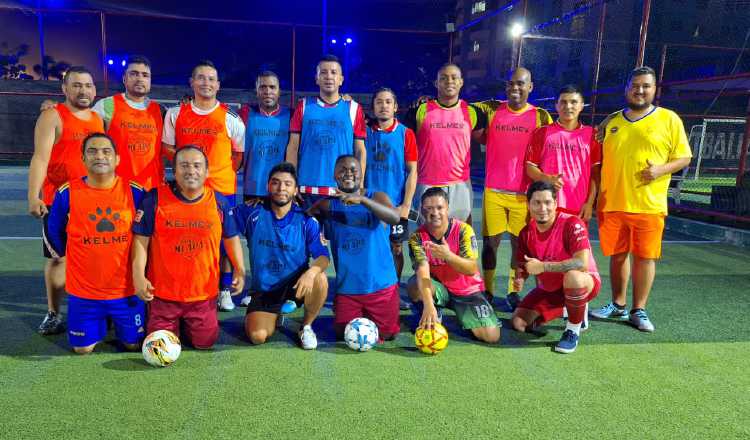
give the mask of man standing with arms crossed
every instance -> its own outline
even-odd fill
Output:
[[[590,312],[591,316],[602,319],[609,318],[628,319],[638,329],[645,332],[654,332],[654,326],[646,312],[646,306],[655,276],[656,261],[661,255],[661,243],[667,209],[667,196],[671,174],[689,165],[692,155],[682,121],[674,111],[652,105],[656,90],[656,75],[652,68],[644,66],[631,71],[625,93],[627,107],[614,115],[606,125],[602,153],[601,190],[598,205],[599,234],[603,254],[610,257],[610,271],[613,302]],[[628,280],[632,269],[633,303],[630,313],[626,308]],[[633,259],[631,267],[630,253]]]
[[[216,310],[216,287],[218,283],[220,244],[223,243],[235,272],[231,285],[234,293],[241,293],[244,283],[245,271],[240,239],[233,213],[226,199],[218,192],[205,185],[209,167],[205,153],[197,146],[187,145],[178,149],[174,156],[175,184],[158,186],[146,195],[134,221],[134,243],[132,247],[133,282],[136,294],[143,300],[149,302],[147,333],[163,329],[179,335],[182,326],[186,337],[196,349],[210,349],[218,338],[219,329]]]
[[[435,83],[438,93],[438,98],[421,104],[406,118],[416,133],[418,152],[418,176],[415,198],[420,201],[421,195],[430,187],[443,187],[450,200],[450,216],[463,221],[470,221],[473,202],[473,193],[470,178],[471,144],[472,133],[484,129],[485,121],[482,112],[459,97],[463,82],[461,69],[455,64],[447,63],[439,69]]]
[[[66,97],[65,102],[58,104],[53,108],[43,111],[36,123],[34,135],[34,150],[29,169],[28,194],[28,210],[31,215],[43,220],[43,251],[46,258],[44,273],[48,311],[37,331],[44,335],[61,333],[65,329],[60,315],[60,300],[65,291],[65,260],[56,254],[46,239],[47,215],[52,204],[55,192],[62,183],[87,175],[86,167],[81,159],[81,142],[91,133],[105,131],[102,120],[90,107],[96,94],[95,85],[91,73],[83,66],[73,66],[66,72],[62,85],[62,90]]]
[[[502,234],[507,231],[510,235],[511,252],[515,251],[518,235],[526,223],[527,214],[527,205],[525,193],[528,184],[525,167],[525,155],[533,131],[537,128],[548,124],[552,121],[549,113],[528,103],[528,97],[533,88],[531,73],[526,68],[518,68],[512,74],[506,85],[507,102],[491,100],[475,104],[487,119],[487,127],[484,134],[486,149],[486,158],[485,187],[483,201],[483,235],[482,268],[488,294],[492,297],[495,292],[495,273],[497,262],[497,251],[500,245]],[[512,258],[506,298],[500,308],[506,311],[514,310],[520,299],[513,281],[515,277],[515,265]]]
[[[163,133],[163,144],[169,155],[174,154],[175,149],[187,145],[196,145],[206,154],[210,167],[206,185],[230,199],[229,203],[233,207],[236,190],[236,172],[241,165],[245,147],[244,143],[245,127],[239,116],[218,100],[217,96],[220,86],[217,68],[209,61],[201,61],[194,67],[190,80],[190,84],[194,94],[194,100],[169,109],[165,117]],[[235,307],[231,297],[232,268],[224,255],[222,255],[222,272],[219,285],[219,309],[225,311],[230,311]]]
[[[304,98],[299,100],[289,127],[290,132],[286,155],[286,160],[294,165],[298,171],[300,189],[306,206],[310,206],[322,197],[335,193],[337,184],[334,178],[334,168],[337,158],[343,155],[354,155],[359,161],[364,171],[367,162],[365,145],[366,129],[363,110],[359,104],[352,100],[343,100],[340,94],[340,88],[344,80],[341,65],[337,57],[328,55],[320,60],[316,69],[316,83],[320,89],[319,97]]]
[[[107,332],[107,319],[112,319],[118,339],[128,351],[140,350],[140,342],[145,335],[145,308],[143,302],[134,295],[130,260],[132,237],[131,229],[136,209],[144,195],[142,187],[115,175],[115,169],[120,159],[112,139],[102,133],[93,133],[82,142],[82,157],[87,169],[87,175],[72,180],[58,188],[49,216],[49,240],[58,255],[66,255],[66,290],[68,294],[68,340],[77,354],[90,354],[98,342],[103,340]]]

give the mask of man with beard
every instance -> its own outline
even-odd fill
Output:
[[[66,98],[64,102],[42,112],[36,123],[34,135],[34,151],[29,168],[28,189],[28,212],[33,216],[43,220],[43,252],[46,259],[44,273],[48,311],[37,331],[44,335],[61,333],[64,329],[63,321],[59,315],[60,300],[65,291],[65,261],[51,247],[47,239],[47,215],[53,202],[54,195],[59,186],[66,182],[85,175],[87,171],[80,154],[82,140],[92,133],[105,131],[102,120],[90,107],[96,94],[95,85],[91,73],[83,66],[73,66],[66,73],[61,87]]]
[[[388,231],[383,224],[398,225],[400,218],[398,211],[393,208],[388,195],[382,192],[370,192],[362,193],[361,186],[362,172],[359,161],[353,155],[344,155],[336,160],[334,171],[337,184],[338,197],[319,200],[310,210],[311,214],[329,223],[330,239],[336,273],[336,281],[334,305],[334,326],[338,335],[342,337],[345,326],[354,318],[363,317],[370,319],[377,325],[381,339],[391,340],[400,332],[398,283],[389,245]]]
[[[233,213],[226,199],[217,191],[205,185],[209,167],[205,153],[198,146],[189,145],[179,148],[174,156],[175,182],[152,190],[146,195],[136,215],[133,227],[134,239],[132,250],[133,284],[138,297],[149,303],[147,333],[163,329],[179,335],[182,328],[185,337],[196,349],[210,349],[218,339],[219,329],[217,315],[216,287],[219,276],[220,242],[226,247],[227,254],[235,270],[231,285],[235,294],[241,293],[244,283],[245,271],[240,239]]]
[[[90,354],[98,342],[103,340],[107,332],[107,319],[111,319],[118,339],[128,351],[140,350],[140,342],[145,335],[145,304],[134,295],[129,261],[132,241],[132,225],[136,209],[143,197],[143,187],[115,175],[115,168],[120,160],[115,143],[104,133],[92,133],[82,143],[82,155],[88,174],[72,180],[58,188],[49,216],[49,241],[59,256],[66,255],[66,290],[68,294],[68,340],[77,354]]]
[[[303,212],[293,201],[297,193],[296,169],[289,163],[281,163],[271,168],[267,182],[268,199],[261,203],[248,203],[233,208],[241,233],[246,236],[252,272],[251,297],[245,320],[245,332],[253,344],[263,344],[274,332],[277,318],[287,301],[294,301],[296,306],[304,305],[305,312],[299,336],[302,348],[310,350],[317,348],[317,338],[311,326],[326,300],[328,285],[325,271],[329,264],[329,254],[321,239],[318,222]]]
[[[142,56],[131,56],[126,62],[126,68],[122,79],[126,92],[98,100],[92,109],[102,118],[107,133],[118,147],[119,163],[115,172],[126,181],[134,181],[149,191],[163,182],[164,174],[162,163],[162,143],[163,109],[160,104],[148,98],[151,87],[151,65],[149,60]],[[54,107],[57,103],[46,99],[42,105],[42,110]]]
[[[520,232],[517,252],[514,256],[518,267],[515,283],[521,284],[521,278],[536,275],[536,288],[526,295],[513,313],[512,324],[517,331],[532,331],[542,323],[561,317],[565,308],[569,314],[566,328],[554,351],[561,353],[572,353],[577,348],[579,337],[585,318],[586,305],[598,294],[602,282],[593,257],[586,224],[577,216],[558,211],[556,202],[557,192],[553,183],[538,181],[528,186],[527,197],[532,221]]]
[[[163,133],[163,146],[171,156],[176,149],[186,145],[196,145],[206,154],[210,168],[206,182],[207,186],[217,191],[229,199],[230,206],[234,206],[236,187],[236,172],[241,165],[244,153],[245,126],[239,116],[218,100],[217,96],[220,86],[217,69],[211,61],[203,60],[194,67],[190,80],[190,84],[194,94],[193,100],[169,109],[165,117]],[[232,279],[232,269],[222,250],[221,266],[222,270],[219,286],[219,308],[223,311],[230,311],[235,307],[231,297],[230,286]]]
[[[366,168],[366,151],[364,143],[366,128],[363,110],[359,104],[352,100],[343,99],[339,92],[344,80],[341,64],[336,56],[327,55],[319,61],[316,70],[316,83],[319,87],[319,96],[303,98],[299,100],[289,127],[290,134],[286,154],[286,160],[294,165],[298,171],[300,189],[306,206],[310,206],[323,197],[335,193],[336,182],[333,176],[334,163],[341,155],[353,155],[357,157],[363,169]]]
[[[591,311],[590,315],[597,318],[629,319],[632,325],[641,331],[652,332],[654,327],[645,310],[655,275],[656,260],[661,257],[661,243],[667,209],[667,195],[671,175],[689,165],[692,155],[682,121],[674,111],[652,105],[656,90],[656,75],[652,68],[644,66],[631,71],[625,91],[627,107],[614,115],[606,124],[602,153],[601,190],[598,205],[599,235],[603,254],[610,257],[610,267],[612,302],[599,309]],[[633,302],[630,312],[626,309],[628,280],[632,270]],[[633,259],[631,266],[630,253]]]
[[[409,243],[415,274],[409,282],[408,291],[413,302],[422,302],[422,311],[419,323],[420,328],[433,328],[435,323],[441,321],[442,314],[437,309],[447,307],[453,309],[462,328],[471,332],[474,337],[483,342],[494,343],[499,342],[500,332],[497,318],[492,306],[484,295],[484,284],[477,265],[478,252],[476,238],[471,226],[457,219],[448,217],[449,205],[447,194],[440,188],[428,188],[421,197],[421,207],[424,224],[411,236]]]
[[[438,93],[436,101],[431,99],[421,104],[407,116],[407,122],[415,130],[418,149],[418,176],[415,196],[415,200],[420,200],[421,195],[430,187],[442,187],[450,199],[450,216],[470,222],[473,200],[473,193],[470,178],[471,144],[472,133],[483,129],[486,119],[478,109],[459,98],[463,82],[461,69],[455,64],[449,62],[439,69],[435,83]]]

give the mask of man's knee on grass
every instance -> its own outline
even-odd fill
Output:
[[[73,347],[73,350],[76,354],[83,355],[89,354],[93,352],[95,347],[97,344],[95,343],[90,345],[81,347]]]
[[[141,350],[141,343],[132,343],[134,344],[126,343],[122,343],[123,348],[127,351],[134,352]]]
[[[539,314],[533,310],[522,308],[517,308],[514,312],[511,318],[511,323],[514,329],[519,332],[525,332],[532,327],[537,318],[538,318]]]
[[[501,332],[499,326],[492,326],[490,327],[482,327],[471,329],[474,336],[479,340],[486,343],[492,344],[496,343],[500,340]]]

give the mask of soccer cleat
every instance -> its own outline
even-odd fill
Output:
[[[411,309],[411,305],[407,301],[402,298],[400,298],[399,301],[399,307],[401,311],[409,310]]]
[[[655,328],[644,309],[632,309],[629,319],[632,325],[633,325],[639,330],[645,332],[653,332]]]
[[[240,306],[244,307],[248,307],[251,302],[252,298],[251,295],[246,295],[240,302]]]
[[[317,338],[315,333],[310,325],[306,325],[300,330],[299,335],[302,348],[306,350],[311,350],[316,349],[317,345]]]
[[[297,305],[295,301],[291,300],[286,300],[282,305],[280,309],[280,313],[283,314],[288,314],[293,312],[297,309]]]
[[[219,310],[224,311],[231,311],[235,309],[235,306],[232,300],[231,293],[229,290],[221,290],[219,294],[218,305]]]
[[[574,352],[577,348],[579,337],[574,331],[570,330],[566,330],[562,335],[560,340],[554,348],[555,351],[559,353],[565,353],[565,354]]]
[[[600,319],[605,319],[614,318],[618,319],[627,320],[629,316],[627,309],[618,307],[613,303],[609,303],[606,305],[601,307],[601,308],[590,311],[589,314],[592,317]]]
[[[38,329],[38,333],[42,335],[50,335],[59,334],[64,332],[64,325],[62,320],[57,313],[52,311],[48,311]]]

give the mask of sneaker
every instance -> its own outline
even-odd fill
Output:
[[[302,348],[306,350],[311,350],[316,349],[317,345],[317,338],[315,333],[310,325],[306,325],[300,330],[299,335]]]
[[[232,299],[230,290],[221,290],[219,294],[218,305],[219,310],[224,311],[231,311],[235,309],[235,305]]]
[[[282,305],[280,309],[280,313],[283,314],[288,314],[293,312],[297,309],[297,305],[295,301],[291,300],[286,300]]]
[[[525,332],[533,335],[537,337],[545,337],[548,333],[547,329],[541,324],[536,320],[527,326]]]
[[[554,348],[555,351],[559,353],[564,353],[566,354],[574,352],[577,348],[579,337],[574,331],[570,330],[566,330],[562,335],[561,339]]]
[[[412,309],[411,308],[411,304],[402,298],[400,298],[399,302],[399,306],[400,310],[404,311]]]
[[[624,320],[628,319],[629,315],[627,309],[618,307],[613,303],[608,303],[608,304],[598,309],[589,312],[589,316],[600,319],[616,318]]]
[[[56,312],[48,311],[38,329],[38,333],[45,335],[50,335],[59,334],[64,332],[64,325],[62,320]]]
[[[240,306],[244,307],[248,307],[251,302],[252,298],[251,295],[246,295],[240,302]]]
[[[633,309],[630,314],[629,318],[632,325],[633,325],[639,330],[645,332],[653,332],[655,328],[644,309]]]

